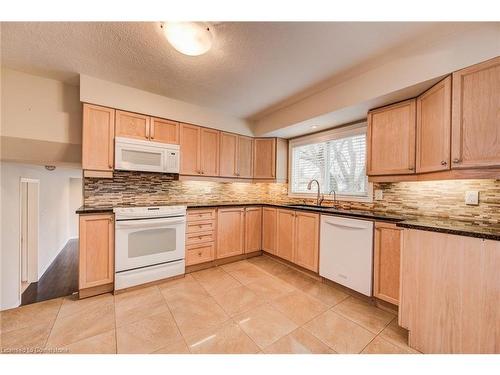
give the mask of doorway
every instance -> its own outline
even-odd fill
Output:
[[[20,185],[20,277],[20,297],[30,284],[38,282],[38,244],[39,222],[39,180],[25,178],[21,178]]]

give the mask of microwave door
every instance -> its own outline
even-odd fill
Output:
[[[158,172],[164,172],[165,168],[165,150],[159,148],[138,146],[127,144],[129,145],[118,145],[116,149],[116,159],[115,168],[121,170],[143,171]]]

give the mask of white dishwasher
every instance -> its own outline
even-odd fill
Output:
[[[321,215],[320,242],[320,252],[319,271],[320,275],[324,277],[368,296],[372,295],[373,223],[372,221],[347,218],[324,215]]]

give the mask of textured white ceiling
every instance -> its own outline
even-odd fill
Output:
[[[171,47],[161,33],[158,23],[145,22],[81,23],[2,23],[2,64],[11,68],[76,83],[80,73],[138,88],[195,104],[211,107],[241,118],[252,117],[279,102],[326,79],[330,79],[364,62],[377,57],[383,58],[385,52],[432,32],[444,24],[430,23],[280,23],[276,22],[266,23],[221,22],[213,25],[215,36],[214,47],[205,55],[194,57],[182,55]]]

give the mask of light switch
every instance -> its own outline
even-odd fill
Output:
[[[377,189],[376,191],[375,189],[374,196],[375,196],[374,199],[377,200],[382,200],[383,198],[383,190],[381,190]]]
[[[465,204],[468,205],[479,205],[479,192],[477,191],[466,191],[465,196]]]

